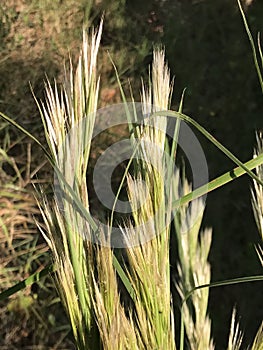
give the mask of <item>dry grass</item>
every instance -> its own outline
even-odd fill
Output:
[[[9,145],[6,149],[0,148],[0,276],[1,292],[28,277],[34,272],[42,270],[49,258],[47,254],[48,246],[39,236],[34,218],[39,217],[40,213],[36,202],[32,183],[40,182],[34,177],[39,168],[32,167],[32,163],[36,163],[31,152],[31,143],[21,143],[19,147],[25,146],[27,151],[18,156],[12,157],[8,155],[17,146]],[[69,341],[64,339],[68,335],[69,329],[57,330],[66,319],[62,316],[59,322],[57,318],[56,305],[59,301],[54,298],[55,288],[51,280],[47,278],[37,286],[24,288],[24,290],[4,301],[0,305],[1,322],[0,331],[0,343],[1,349],[23,349],[26,343],[28,348],[43,349],[45,344],[55,349],[61,346],[68,349],[73,348]],[[53,333],[49,330],[52,323]]]
[[[31,263],[40,256],[47,251],[47,247],[45,243],[37,244],[37,228],[36,228],[33,215],[39,215],[39,210],[37,207],[32,187],[30,187],[32,174],[30,169],[31,149],[30,144],[28,144],[28,159],[22,159],[10,157],[4,149],[0,149],[0,224],[0,232],[1,266],[5,274],[10,270],[10,274],[1,277],[1,284],[2,288],[10,287],[14,280],[25,278],[30,271]],[[19,266],[23,260],[28,260],[27,264],[28,268],[24,269],[25,276],[18,273],[22,269],[19,268],[12,273],[12,267]],[[32,259],[29,258],[32,254]]]

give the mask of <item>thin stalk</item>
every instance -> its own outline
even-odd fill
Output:
[[[2,301],[8,298],[19,291],[31,285],[36,282],[37,282],[42,278],[55,271],[56,269],[54,265],[55,264],[51,264],[42,270],[31,275],[27,278],[11,287],[1,293],[0,294],[0,301]]]
[[[258,60],[257,55],[256,47],[255,46],[253,37],[249,28],[249,26],[245,15],[241,4],[240,0],[237,0],[238,4],[242,17],[244,23],[245,29],[247,33],[251,47],[255,66],[259,80],[262,92],[263,94],[263,81],[262,74],[260,69]]]
[[[175,159],[177,148],[178,139],[179,135],[180,127],[180,119],[177,119],[176,122],[173,138],[173,140],[171,152],[171,158],[174,159]],[[185,94],[185,90],[187,89],[184,89],[181,97],[178,113],[182,113],[183,107],[183,102]]]
[[[263,186],[263,181],[250,170],[233,154],[224,146],[218,141],[203,127],[197,122],[185,114],[169,110],[167,111],[163,111],[154,113],[148,118],[153,118],[159,116],[164,116],[175,117],[180,119],[192,125],[199,131],[212,143],[220,150],[230,159],[240,167],[247,172],[247,174],[255,180],[255,181]]]

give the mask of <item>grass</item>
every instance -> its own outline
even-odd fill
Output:
[[[259,233],[260,233],[261,239],[263,242],[263,220],[262,222],[263,214],[263,196],[262,187],[260,186],[254,181],[253,186],[254,184],[254,189],[252,192],[252,204],[255,218]],[[254,153],[255,158],[258,154],[262,154],[263,148],[262,139],[262,135],[263,134],[259,133],[256,138],[257,138],[257,146],[254,152]],[[263,251],[261,246],[259,245],[257,248],[257,252],[260,259],[262,266],[263,264]],[[263,178],[263,171],[262,166],[257,166],[256,171],[257,175],[261,178]]]
[[[17,145],[7,143],[5,148],[0,149],[0,176],[1,180],[0,187],[0,256],[0,270],[1,292],[12,287],[14,283],[21,282],[34,272],[39,273],[49,259],[48,254],[48,248],[44,241],[39,235],[35,222],[34,217],[39,217],[40,213],[36,203],[32,186],[32,178],[36,169],[31,169],[31,162],[34,162],[34,156],[31,152],[31,144],[20,139],[20,147],[26,146],[27,152],[27,157],[20,156],[13,157],[9,155]],[[55,307],[59,302],[58,298],[54,298],[55,288],[54,284],[50,278],[46,276],[40,282],[38,286],[32,285],[34,281],[25,288],[23,284],[23,291],[11,296],[0,303],[0,311],[2,320],[0,329],[1,335],[0,345],[2,349],[16,349],[21,348],[26,340],[34,346],[40,348],[44,338],[47,345],[51,343],[69,347],[69,341],[65,339],[69,332],[69,327],[58,332],[61,322],[65,322],[65,317],[59,318]],[[53,333],[49,328],[53,319]],[[43,298],[46,303],[39,302]]]
[[[95,223],[90,212],[89,197],[86,178],[93,131],[98,103],[99,81],[96,62],[102,29],[102,25],[88,37],[84,32],[82,49],[76,70],[70,65],[65,83],[60,90],[56,83],[52,86],[48,81],[46,85],[46,102],[39,103],[49,152],[45,150],[48,159],[55,169],[56,195],[50,202],[43,188],[39,189],[37,197],[44,224],[39,224],[39,228],[52,251],[57,289],[69,319],[77,349],[176,349],[176,337],[181,350],[187,345],[191,349],[214,349],[211,331],[211,323],[208,313],[209,286],[213,287],[208,259],[213,233],[209,228],[200,232],[204,205],[200,197],[188,205],[189,199],[193,200],[194,192],[183,175],[180,184],[178,172],[174,172],[174,155],[176,150],[178,130],[174,132],[175,137],[170,148],[166,140],[167,115],[180,118],[194,124],[200,130],[204,129],[182,113],[182,102],[178,112],[169,112],[172,86],[162,50],[155,50],[149,86],[142,87],[142,115],[147,116],[139,126],[133,115],[131,141],[134,148],[133,175],[127,175],[128,194],[132,208],[132,218],[122,223],[121,230],[127,243],[121,259],[117,260],[114,250],[110,246],[112,226],[104,230]],[[262,219],[262,175],[260,171],[262,162],[260,139],[256,158],[244,165],[204,130],[204,134],[220,149],[240,167],[233,172],[227,172],[229,182],[238,174],[246,173],[253,177],[255,189],[253,197],[254,212],[259,226]],[[182,325],[179,339],[178,328],[174,323],[174,309],[170,285],[171,277],[170,258],[171,218],[173,213],[178,247],[178,277],[175,282],[182,302]],[[227,349],[239,349],[243,340],[233,312]],[[260,328],[251,349],[262,349],[262,329]],[[214,182],[219,187],[225,184],[226,177],[221,177],[206,186],[205,192],[199,192],[198,197],[207,192]],[[253,278],[241,278],[238,282],[252,281]],[[225,281],[214,285],[230,284],[235,281]],[[123,303],[123,293],[128,297],[128,303]],[[128,291],[121,289],[120,278]],[[138,235],[143,243],[136,246]],[[257,166],[257,177],[251,170]],[[173,205],[180,200],[179,209]],[[184,343],[184,328],[187,339]],[[262,275],[254,277],[261,280]],[[6,120],[10,119],[1,114]]]

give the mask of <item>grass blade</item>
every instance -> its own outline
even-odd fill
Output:
[[[206,184],[198,188],[177,200],[173,203],[173,207],[177,207],[186,204],[191,201],[200,197],[228,183],[247,173],[243,168],[237,167],[229,171]],[[256,157],[250,160],[244,164],[247,169],[252,170],[263,163],[263,154],[261,154]]]
[[[244,23],[245,29],[247,33],[251,47],[255,66],[259,80],[262,92],[263,94],[263,80],[262,75],[259,64],[257,56],[257,53],[253,37],[249,28],[249,26],[244,12],[241,4],[240,0],[237,0],[238,4],[242,17]],[[262,60],[262,55],[261,58]]]
[[[29,277],[18,283],[6,290],[1,293],[0,294],[0,301],[2,301],[8,298],[12,295],[25,288],[28,286],[32,285],[33,283],[37,282],[42,278],[55,271],[56,270],[53,264],[51,264],[39,272],[37,272],[29,276]]]
[[[179,118],[187,123],[192,125],[199,131],[212,143],[223,153],[236,164],[241,168],[252,178],[256,181],[263,186],[263,183],[259,177],[254,174],[251,170],[247,168],[245,164],[244,164],[233,154],[224,146],[218,141],[203,127],[197,122],[185,114],[169,110],[170,111],[164,111],[156,113],[153,113],[150,117],[150,118],[154,118],[158,116],[166,116]]]

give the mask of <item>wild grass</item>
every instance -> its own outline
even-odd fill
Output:
[[[88,210],[88,194],[86,184],[86,176],[90,142],[84,150],[85,138],[91,137],[96,113],[98,96],[98,80],[96,76],[96,60],[102,27],[88,39],[84,31],[83,38],[83,49],[80,56],[76,73],[70,68],[69,79],[65,84],[64,89],[60,94],[55,84],[54,91],[48,81],[46,88],[47,104],[42,106],[43,111],[42,118],[47,140],[54,163],[61,172],[67,182],[73,189],[84,207]],[[91,242],[83,239],[83,229],[90,230],[88,225],[83,226],[82,218],[73,205],[66,199],[62,199],[62,208],[57,197],[51,207],[47,200],[45,199],[39,203],[47,229],[46,239],[52,251],[57,269],[57,283],[61,298],[66,309],[72,326],[73,334],[79,349],[91,349],[97,346],[96,326],[93,314],[92,304],[94,295],[93,279],[94,279],[95,258]],[[73,134],[69,144],[65,143],[66,135],[73,127],[82,121],[87,114],[90,120],[83,124],[83,128],[79,128],[79,134]],[[65,195],[70,195],[59,178],[57,179]]]
[[[181,206],[174,207],[174,202],[193,194],[192,188],[184,175],[181,180],[178,172],[174,172],[174,157],[180,123],[176,123],[175,138],[170,148],[166,138],[167,119],[164,114],[170,107],[172,84],[163,49],[154,51],[152,68],[148,86],[142,86],[142,113],[145,117],[141,125],[134,126],[131,143],[134,147],[133,174],[127,175],[128,195],[132,209],[132,218],[125,221],[121,228],[127,247],[121,264],[116,258],[114,250],[110,247],[111,225],[105,230],[96,224],[91,215],[86,175],[89,162],[92,136],[98,107],[99,79],[97,72],[97,58],[102,31],[102,22],[98,29],[90,34],[83,33],[83,45],[76,70],[71,62],[63,86],[46,81],[46,100],[39,105],[49,152],[45,151],[55,171],[54,198],[50,200],[41,186],[37,194],[38,202],[44,225],[39,224],[39,228],[50,248],[54,263],[56,286],[70,322],[77,349],[173,349],[186,347],[190,349],[215,349],[211,331],[211,321],[208,314],[209,287],[211,283],[211,268],[208,260],[212,239],[212,229],[200,230],[204,209],[202,198],[198,198],[190,203],[181,201]],[[224,152],[239,165],[238,171],[246,172],[254,178],[253,206],[258,226],[262,231],[262,171],[261,166],[262,139],[258,135],[258,148],[255,162],[252,167],[245,166],[228,151]],[[171,221],[173,216],[178,250],[178,278],[171,276],[170,255]],[[233,311],[227,349],[240,349],[242,342],[242,336]],[[174,282],[181,298],[181,330],[179,338],[174,319],[174,305],[171,290],[171,278]],[[258,332],[251,349],[262,350],[262,326]],[[123,303],[119,277],[124,281],[128,294],[129,303]],[[183,119],[182,102],[177,116]],[[250,170],[258,164],[257,176]],[[259,247],[259,257],[263,258]]]
[[[176,284],[183,303],[188,292],[201,285],[210,285],[211,273],[208,259],[212,238],[212,231],[207,229],[200,233],[200,228],[204,207],[202,199],[181,206],[176,212],[173,208],[174,200],[186,195],[193,190],[184,177],[181,184],[164,155],[167,148],[165,132],[167,120],[162,114],[163,109],[168,111],[172,86],[164,56],[164,51],[155,50],[149,88],[143,85],[142,96],[143,115],[154,115],[153,119],[145,119],[142,125],[135,127],[134,134],[137,139],[132,138],[137,156],[133,159],[134,175],[128,175],[128,194],[132,209],[132,222],[128,221],[122,229],[127,245],[125,271],[132,291],[132,308],[122,305],[117,277],[118,270],[114,264],[114,254],[111,248],[91,243],[90,238],[99,235],[101,243],[110,243],[111,226],[106,233],[94,223],[89,213],[89,202],[86,177],[93,128],[96,114],[99,86],[99,80],[96,75],[96,62],[102,26],[88,38],[84,33],[83,46],[76,73],[70,65],[69,77],[60,93],[56,84],[53,89],[48,81],[46,88],[47,101],[41,107],[46,136],[57,175],[57,180],[62,190],[62,197],[55,197],[54,203],[50,205],[43,192],[39,193],[39,203],[47,231],[41,230],[53,253],[54,262],[57,270],[56,277],[57,286],[70,320],[76,344],[79,349],[92,349],[100,346],[106,349],[176,349],[173,303],[171,294],[169,253],[171,228],[170,221],[173,210],[178,247],[178,270],[179,280]],[[211,333],[211,322],[207,314],[209,291],[207,287],[195,291],[183,306],[181,315],[187,337],[187,343],[190,349],[214,349]],[[239,349],[242,339],[233,313],[228,349]],[[85,209],[81,216],[78,205],[73,205],[76,197]],[[167,171],[170,175],[168,190],[164,179]],[[139,234],[142,241],[138,247],[134,246]],[[180,350],[184,347],[183,335],[181,331]],[[69,188],[74,191],[74,198]],[[73,128],[81,124],[81,128]],[[67,140],[66,135],[72,133]]]
[[[56,85],[55,90],[51,90],[51,85],[47,83],[47,106],[43,105],[43,120],[47,139],[55,165],[60,171],[58,180],[63,188],[63,215],[61,211],[61,204],[57,198],[51,208],[46,199],[40,202],[41,211],[47,228],[47,233],[42,231],[52,251],[57,269],[57,285],[68,314],[78,348],[86,349],[101,345],[105,348],[112,349],[120,348],[141,349],[144,345],[153,348],[170,348],[175,347],[171,313],[170,308],[171,300],[170,289],[168,224],[164,221],[166,214],[164,209],[156,222],[153,234],[161,230],[160,235],[142,247],[127,250],[130,267],[128,273],[134,293],[134,308],[137,315],[132,317],[132,309],[127,316],[120,302],[119,289],[113,262],[113,253],[110,248],[93,246],[87,238],[98,232],[93,225],[83,221],[77,210],[67,198],[70,194],[65,186],[65,181],[71,186],[88,213],[89,210],[88,195],[86,181],[87,161],[96,112],[98,93],[98,81],[96,77],[96,58],[102,27],[88,39],[84,33],[83,48],[76,74],[70,71],[70,78],[64,86],[68,87],[59,95]],[[142,164],[137,165],[138,174],[144,174],[155,197],[154,207],[143,209],[134,219],[138,225],[143,225],[159,207],[159,200],[164,197],[164,184],[158,172],[162,170],[162,158],[154,177],[149,176],[149,168],[141,169]],[[163,91],[158,89],[167,87],[168,71],[164,63],[164,53],[156,52],[153,74],[156,84],[153,95],[160,105],[161,109],[169,107],[169,86],[166,100],[161,100]],[[143,131],[144,139],[140,139],[149,158],[153,156],[151,149],[147,149],[147,138],[152,138],[164,149],[165,143],[164,133],[146,125]],[[70,145],[65,142],[65,133],[83,120],[80,131],[72,134]],[[135,203],[139,198],[135,199],[137,182],[130,178],[129,182],[131,202]],[[101,232],[102,238],[106,240],[106,232]],[[85,139],[89,141],[84,152]],[[155,277],[159,282],[155,287]],[[151,294],[155,302],[151,303]],[[145,279],[142,286],[141,278]],[[152,183],[153,178],[158,182]],[[61,173],[64,178],[61,182]],[[145,304],[148,300],[150,304]]]

